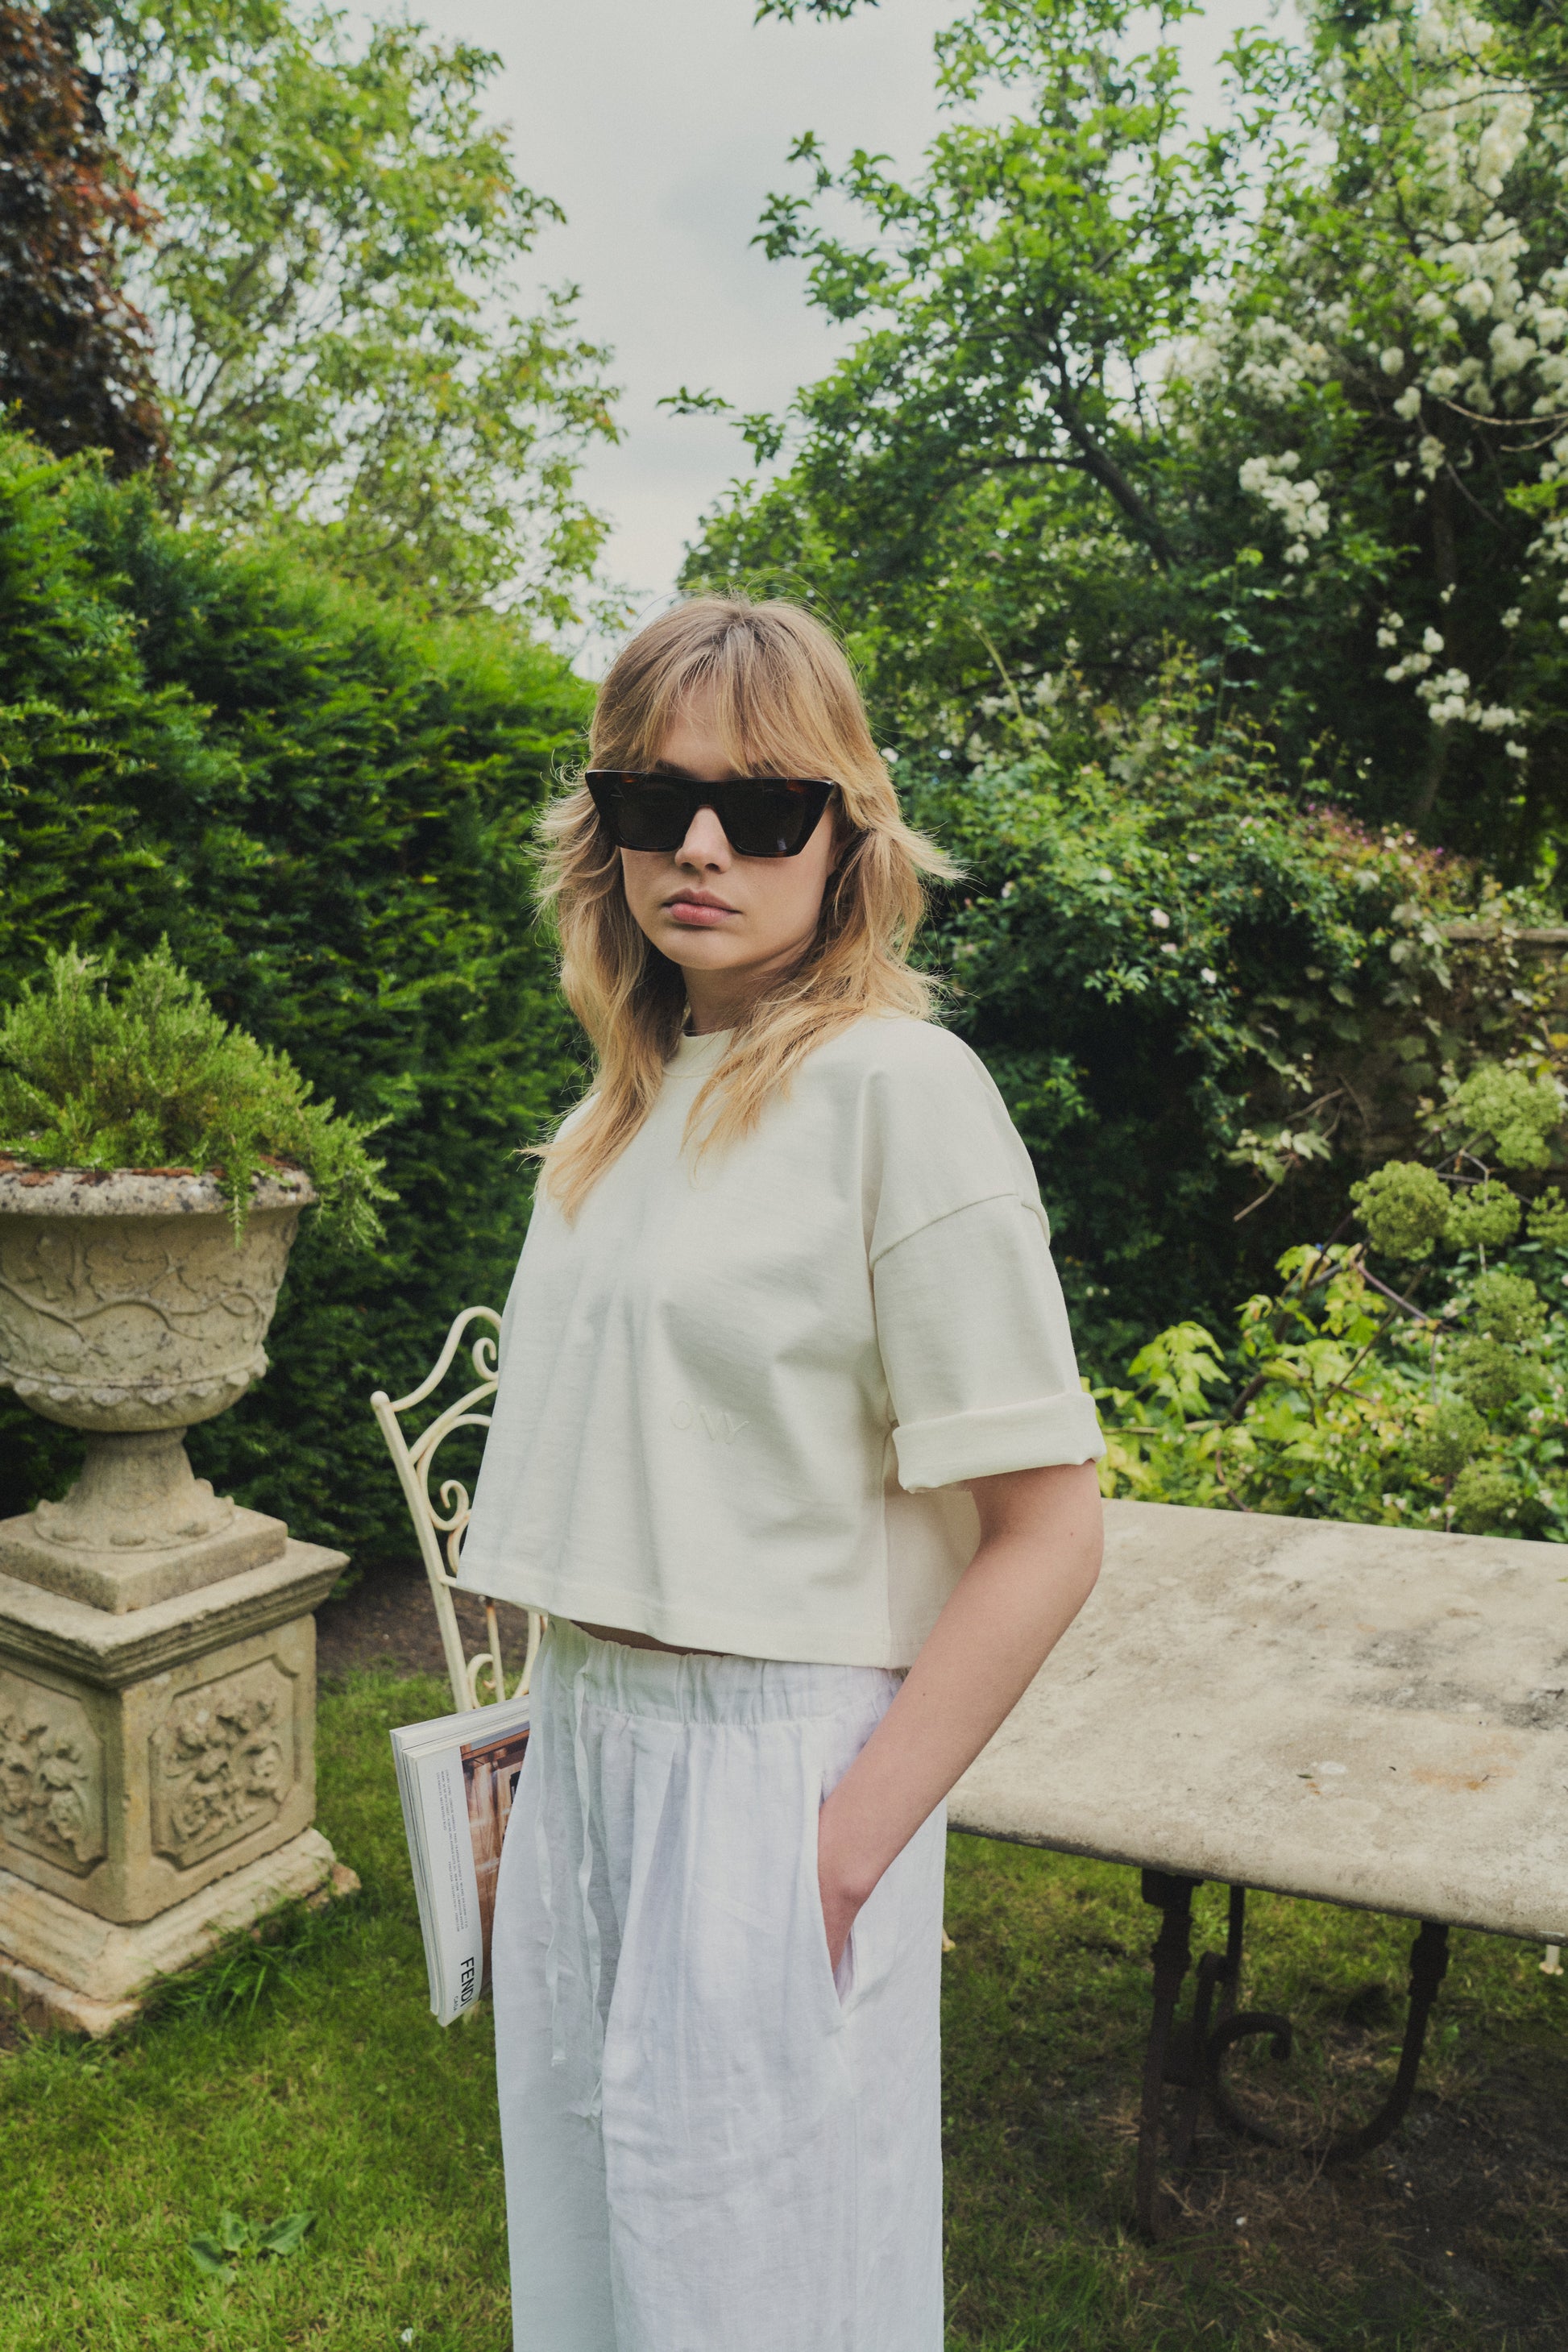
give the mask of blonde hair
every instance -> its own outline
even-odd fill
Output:
[[[699,698],[732,765],[742,772],[829,776],[837,782],[841,849],[809,948],[757,1001],[695,1100],[686,1126],[689,1139],[714,1114],[699,1150],[720,1146],[752,1130],[767,1103],[816,1046],[868,1013],[929,1016],[934,988],[906,960],[926,903],[921,876],[952,877],[957,870],[936,846],[905,824],[844,651],[819,621],[791,603],[734,596],[690,598],[647,625],[623,649],[601,685],[590,734],[590,766],[634,769],[654,763],[675,716]],[[544,1152],[546,1185],[569,1218],[648,1117],[686,1021],[685,975],[642,932],[625,900],[620,860],[580,776],[542,814],[540,903],[558,934],[563,991],[596,1052],[597,1083]]]

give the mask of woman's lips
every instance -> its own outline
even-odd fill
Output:
[[[723,905],[692,898],[678,898],[666,903],[666,911],[672,919],[685,927],[710,928],[717,926],[737,910]]]

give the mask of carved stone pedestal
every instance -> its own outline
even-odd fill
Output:
[[[300,1215],[316,1196],[302,1171],[272,1169],[253,1182],[242,1234],[215,1177],[172,1171],[32,1170],[0,1166],[0,1381],[42,1415],[85,1433],[86,1460],[69,1495],[0,1524],[0,1976],[34,2015],[101,2032],[132,2014],[151,1984],[285,1900],[346,1884],[314,1822],[314,1610],[345,1563],[342,1555],[290,1539],[283,1521],[241,1508],[195,1477],[184,1447],[184,1430],[227,1409],[266,1369],[265,1340]]]
[[[199,1958],[219,1939],[290,1896],[341,1890],[350,1881],[312,1824],[314,1807],[315,1610],[345,1561],[333,1550],[288,1540],[278,1557],[197,1590],[116,1612],[0,1574],[0,1974],[33,2014],[101,2032],[132,2014],[153,1980]]]

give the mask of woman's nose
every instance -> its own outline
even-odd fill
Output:
[[[704,805],[696,811],[678,857],[678,861],[710,866],[720,866],[728,864],[730,853],[727,838],[713,809]]]

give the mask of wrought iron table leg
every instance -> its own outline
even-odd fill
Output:
[[[1413,1945],[1410,1962],[1409,2005],[1396,2077],[1388,2094],[1369,2122],[1353,2132],[1300,2141],[1240,2108],[1222,2075],[1226,2053],[1240,2040],[1261,2032],[1270,2035],[1276,2058],[1289,2059],[1293,2039],[1289,2020],[1275,2013],[1244,2012],[1228,2017],[1207,2038],[1205,2052],[1208,2093],[1218,2116],[1237,2132],[1325,2163],[1340,2162],[1365,2153],[1393,2134],[1406,2114],[1415,2086],[1428,2018],[1447,1967],[1447,1927],[1436,1923],[1424,1921]]]
[[[1193,2012],[1190,2020],[1173,2026],[1165,2067],[1165,2081],[1180,2085],[1182,2092],[1172,2133],[1173,2156],[1177,2165],[1184,2167],[1190,2159],[1205,2095],[1209,2084],[1208,2049],[1211,2037],[1211,2011],[1216,2026],[1223,2026],[1234,2013],[1239,1981],[1245,1925],[1246,1888],[1230,1887],[1225,1953],[1205,1952],[1197,1962]]]
[[[1192,1896],[1200,1881],[1147,1869],[1142,1874],[1142,1899],[1162,1910],[1162,1926],[1153,1948],[1153,2012],[1144,2065],[1138,2151],[1136,2206],[1139,2223],[1151,2237],[1159,2235],[1161,2199],[1159,2175],[1162,2094],[1167,2081],[1176,2008],[1189,1964]]]
[[[1191,1961],[1191,1908],[1199,1880],[1146,1869],[1142,1873],[1142,1899],[1162,1911],[1162,1925],[1153,1949],[1153,2011],[1143,2073],[1138,2153],[1136,2207],[1140,2224],[1151,2237],[1159,2237],[1163,2202],[1159,2183],[1163,2095],[1167,2085],[1181,2091],[1172,2137],[1173,2160],[1181,2167],[1189,2160],[1205,2092],[1223,2122],[1237,2132],[1322,2163],[1340,2162],[1363,2154],[1390,2136],[1407,2112],[1415,2090],[1428,2019],[1447,1966],[1447,1928],[1434,1922],[1423,1923],[1412,1948],[1408,2011],[1395,2082],[1369,2123],[1352,2132],[1299,2141],[1240,2107],[1222,2074],[1226,2053],[1242,2040],[1261,2033],[1270,2036],[1276,2058],[1288,2061],[1294,2042],[1290,2021],[1279,2012],[1236,2011],[1245,1928],[1246,1888],[1230,1886],[1226,1950],[1204,1955],[1198,1964],[1192,2016],[1179,2022],[1175,2014]]]

